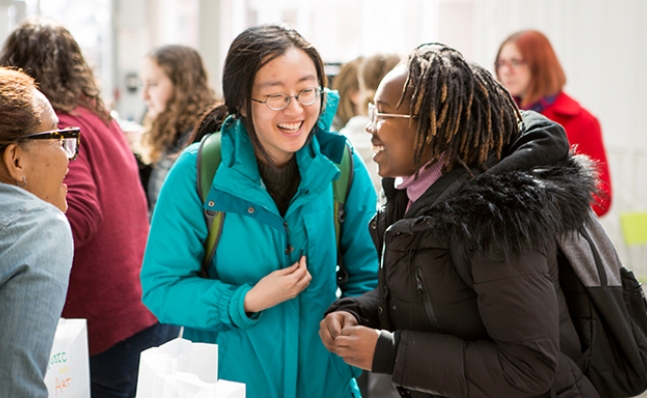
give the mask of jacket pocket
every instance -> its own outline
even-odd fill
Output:
[[[415,271],[416,273],[416,290],[422,301],[424,306],[425,312],[432,328],[432,332],[438,332],[438,323],[429,292],[427,290],[426,285],[421,267],[416,267]]]

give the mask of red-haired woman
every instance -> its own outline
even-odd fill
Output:
[[[520,108],[534,110],[559,123],[565,128],[571,146],[577,146],[577,153],[586,154],[598,163],[599,179],[599,193],[592,207],[598,216],[605,215],[611,206],[612,192],[609,169],[600,125],[596,117],[563,91],[566,80],[565,74],[547,37],[539,31],[525,30],[513,34],[503,41],[497,53],[495,68],[497,78],[516,100]]]

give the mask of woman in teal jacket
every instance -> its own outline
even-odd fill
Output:
[[[213,110],[196,133],[198,137],[210,125],[209,118],[215,118],[221,132],[221,159],[207,201],[215,200],[212,209],[226,213],[221,237],[206,279],[199,276],[208,231],[203,213],[203,202],[197,192],[197,143],[188,147],[173,166],[162,188],[153,219],[141,274],[144,302],[162,322],[184,326],[185,339],[219,344],[219,378],[246,383],[248,398],[345,397],[360,396],[354,378],[359,372],[325,349],[318,335],[319,324],[324,312],[335,299],[339,287],[343,296],[359,295],[375,287],[377,280],[377,255],[369,234],[368,223],[375,211],[376,197],[369,175],[360,157],[354,153],[353,176],[345,206],[345,220],[342,224],[340,248],[349,279],[338,286],[336,278],[337,249],[333,216],[332,182],[341,173],[336,165],[345,149],[345,137],[327,132],[336,107],[335,97],[321,91],[326,83],[322,60],[316,50],[293,29],[275,25],[264,25],[246,30],[234,40],[227,56],[223,76],[224,105]]]

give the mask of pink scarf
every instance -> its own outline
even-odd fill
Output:
[[[409,176],[396,178],[395,183],[395,188],[401,190],[405,189],[409,200],[406,210],[426,192],[428,188],[440,178],[442,174],[442,155],[440,160],[430,166],[433,160],[422,166],[419,172],[417,179],[414,179],[415,173]]]

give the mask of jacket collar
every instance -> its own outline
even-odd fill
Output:
[[[576,155],[548,167],[538,167],[527,170],[505,171],[501,173],[485,172],[471,179],[467,173],[457,169],[442,176],[408,211],[404,225],[397,226],[397,230],[407,231],[422,228],[432,230],[438,236],[462,242],[471,248],[480,248],[493,258],[526,251],[548,242],[556,237],[579,229],[590,217],[589,203],[594,192],[596,177],[590,159],[581,155]]]
[[[266,191],[259,173],[257,161],[249,135],[242,121],[230,115],[222,125],[221,134],[222,159],[214,180],[214,187],[219,190],[228,192],[245,200],[261,204],[267,207],[273,207],[272,200],[269,195],[258,195],[259,190]],[[344,136],[324,130],[331,122],[337,103],[333,101],[332,104],[328,104],[315,127],[316,131],[303,148],[296,153],[297,161],[301,178],[301,183],[296,196],[310,198],[320,195],[341,172],[332,161],[341,161],[346,141]]]
[[[564,93],[565,92],[560,92],[554,102],[551,106],[546,108],[555,113],[564,115],[569,116],[574,116],[580,113],[582,108],[580,104],[572,98]]]

